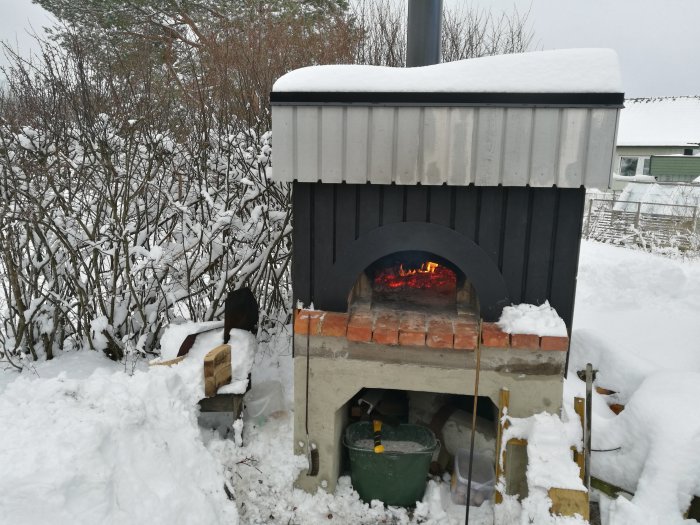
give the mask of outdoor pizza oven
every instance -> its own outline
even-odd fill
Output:
[[[504,334],[495,323],[506,305],[525,303],[540,305],[548,300],[571,331],[585,187],[608,188],[619,112],[624,98],[609,79],[601,79],[600,71],[618,71],[615,53],[605,50],[572,50],[486,58],[410,69],[375,68],[362,66],[323,66],[298,70],[279,79],[271,93],[275,181],[293,183],[293,297],[298,306],[294,329],[296,450],[300,454],[307,437],[318,446],[321,464],[318,476],[301,476],[297,484],[311,491],[325,481],[332,490],[338,477],[340,432],[345,422],[344,404],[363,387],[468,394],[473,389],[476,345],[482,347],[480,392],[496,401],[500,387],[511,389],[511,411],[516,417],[559,408],[569,338]]]

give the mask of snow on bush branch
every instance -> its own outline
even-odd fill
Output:
[[[15,89],[15,97],[4,98],[0,132],[0,349],[5,348],[5,358],[16,364],[18,356],[52,356],[56,348],[92,348],[106,352],[112,359],[121,359],[127,352],[154,352],[162,328],[176,316],[206,321],[220,316],[227,291],[245,285],[253,287],[264,311],[274,314],[288,305],[288,276],[290,233],[289,188],[270,182],[271,134],[258,135],[232,118],[227,124],[204,112],[185,112],[185,119],[192,127],[178,126],[177,132],[155,129],[153,119],[126,118],[117,111],[93,113],[92,88],[61,87],[54,77],[32,95]],[[9,107],[23,113],[32,102],[26,125],[8,121]],[[40,82],[27,74],[17,87],[35,88]]]

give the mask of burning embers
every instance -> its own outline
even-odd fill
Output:
[[[373,286],[376,291],[386,291],[419,290],[452,291],[456,289],[457,279],[455,272],[444,265],[431,261],[426,261],[419,266],[411,268],[403,263],[381,269],[374,275]]]

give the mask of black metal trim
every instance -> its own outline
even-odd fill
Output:
[[[461,106],[574,107],[604,107],[623,108],[624,93],[519,93],[505,92],[485,93],[421,92],[298,92],[270,92],[271,105],[381,105],[404,106]]]

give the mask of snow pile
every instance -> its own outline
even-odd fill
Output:
[[[196,419],[196,403],[199,393],[187,379],[164,368],[156,367],[148,372],[137,371],[133,376],[98,370],[85,379],[68,379],[64,373],[52,379],[19,377],[9,384],[0,397],[0,466],[0,514],[3,522],[17,525],[43,523],[61,524],[204,523],[238,523],[236,507],[225,496],[223,470],[202,444]]]
[[[484,57],[413,68],[399,68],[359,65],[328,65],[307,67],[295,70],[279,78],[273,86],[273,92],[497,92],[531,93],[616,93],[623,92],[617,55],[612,49],[568,49]]]
[[[700,308],[700,261],[667,258],[654,254],[587,241],[582,241],[569,367],[569,378],[575,377],[576,371],[585,369],[586,363],[590,361],[598,372],[597,385],[619,392],[620,401],[624,404],[647,376],[659,370],[700,371],[700,354],[697,349],[700,338],[700,324],[697,319]]]
[[[504,443],[513,438],[526,439],[528,464],[527,471],[528,496],[518,506],[516,501],[504,500],[504,508],[496,512],[502,521],[520,523],[536,523],[540,525],[586,524],[581,516],[573,517],[551,516],[550,510],[552,503],[548,495],[549,488],[558,488],[585,491],[585,487],[581,481],[579,468],[572,458],[571,447],[580,448],[582,432],[579,420],[572,418],[565,422],[555,415],[544,412],[525,418],[507,418],[510,423],[503,436]],[[519,513],[513,509],[519,507],[521,513],[518,520],[513,519]],[[514,514],[508,519],[499,515],[504,513]],[[498,484],[503,486],[504,480],[500,479]]]
[[[634,393],[624,411],[618,417],[598,423],[593,433],[593,448],[622,448],[609,453],[592,453],[592,474],[635,493],[631,503],[618,498],[610,510],[616,525],[647,523],[669,524],[678,523],[697,523],[693,520],[684,521],[681,514],[687,510],[693,496],[700,493],[700,450],[697,445],[700,440],[700,414],[697,410],[697,401],[700,397],[700,372],[659,372],[647,378]]]
[[[534,334],[540,336],[554,336],[567,337],[568,333],[564,322],[559,316],[554,308],[550,306],[548,300],[545,303],[539,306],[528,304],[522,304],[505,307],[497,324],[505,333],[528,334]]]
[[[694,209],[700,206],[700,187],[686,184],[655,184],[630,182],[624,189],[619,197],[619,201],[614,206],[615,211],[637,212],[637,203],[642,202],[641,213],[658,214],[692,218],[698,212]]]
[[[174,372],[178,374],[187,368],[194,367],[199,371],[200,398],[204,397],[203,370],[203,360],[207,353],[223,343],[223,328],[218,328],[223,322],[187,322],[179,325],[171,325],[167,327],[161,339],[161,357],[151,362],[155,364],[176,358],[180,347],[182,343],[189,334],[199,334],[192,347],[183,361],[171,367]],[[230,333],[231,356],[232,378],[231,383],[220,388],[219,393],[244,394],[248,386],[248,378],[253,364],[256,343],[253,334],[244,330],[232,329]],[[185,371],[188,376],[191,372]]]

